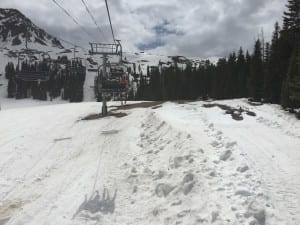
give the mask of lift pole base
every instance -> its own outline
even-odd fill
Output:
[[[102,99],[102,116],[107,116],[108,112],[107,107],[107,103],[106,98],[103,94]]]

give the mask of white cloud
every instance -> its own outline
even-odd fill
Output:
[[[253,39],[264,29],[266,38],[270,38],[275,21],[281,21],[285,1],[279,0],[185,0],[109,0],[112,20],[117,38],[122,40],[125,51],[136,51],[138,46],[157,42],[166,44],[150,51],[158,53],[205,57],[218,56],[223,56],[237,49],[241,46],[252,49]],[[87,46],[90,38],[86,35],[50,0],[1,0],[1,7],[17,8],[41,27],[53,34]],[[90,32],[103,39],[97,31],[80,0],[57,0]],[[106,40],[111,38],[104,1],[94,0],[85,0],[93,13],[105,34]],[[162,26],[162,30],[166,30],[165,34],[156,30],[156,26]]]

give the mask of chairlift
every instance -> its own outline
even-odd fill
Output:
[[[122,56],[122,45],[118,39],[115,44],[94,43],[90,43],[92,49],[88,52],[92,55],[103,55],[103,64],[98,67],[98,75],[95,81],[95,90],[97,98],[97,101],[102,101],[102,114],[107,116],[107,107],[106,100],[115,97],[119,99],[122,103],[127,100],[128,92],[129,77],[125,67],[123,63]],[[119,58],[118,62],[114,63],[108,61],[109,56],[115,56]]]
[[[74,57],[73,59],[72,57],[71,64],[68,64],[68,67],[69,71],[78,73],[83,75],[84,74],[85,76],[86,70],[86,65],[81,64],[80,66],[80,64],[76,64],[77,62],[81,62],[86,59],[79,57]]]
[[[24,62],[25,61],[29,62],[29,63],[34,61],[31,59],[37,59],[37,56],[36,58],[35,53],[40,55],[41,54],[42,54],[44,59],[50,60],[51,59],[49,54],[44,52],[37,51],[32,49],[25,49],[21,51],[20,51],[18,55],[18,66],[19,70],[16,73],[16,78],[17,80],[21,80],[26,82],[30,82],[35,81],[40,83],[41,82],[45,82],[49,80],[49,69],[47,70],[43,70],[45,69],[38,71],[40,70],[32,71],[22,71],[22,69],[20,67],[20,63]]]

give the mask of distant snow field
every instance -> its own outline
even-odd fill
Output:
[[[217,102],[235,107],[247,109],[256,113],[256,117],[243,114],[244,120],[236,121],[217,107],[207,108],[201,107],[205,102],[175,103],[165,103],[161,107],[120,110],[128,115],[121,118],[109,117],[96,120],[82,121],[83,116],[99,113],[101,105],[97,103],[60,104],[30,107],[5,107],[5,101],[0,116],[0,225],[17,225],[21,224],[40,225],[114,224],[119,225],[132,224],[141,225],[176,224],[191,225],[196,224],[295,225],[300,224],[300,122],[273,105],[253,106],[248,105],[245,100],[235,100]]]

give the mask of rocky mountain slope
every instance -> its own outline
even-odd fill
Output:
[[[18,46],[25,47],[26,37],[27,35],[27,40],[29,44],[37,44],[43,46],[53,47],[61,49],[64,48],[60,41],[56,38],[49,34],[44,30],[35,25],[32,21],[19,11],[15,9],[0,9],[0,45],[2,41],[3,43],[1,47]]]

